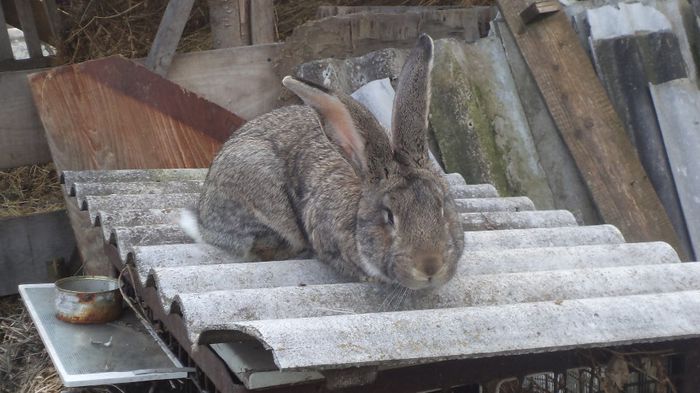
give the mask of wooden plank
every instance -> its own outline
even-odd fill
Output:
[[[553,118],[565,142],[572,154],[602,217],[605,221],[618,227],[630,242],[662,240],[671,244],[678,252],[682,253],[677,236],[624,130],[622,125],[594,71],[588,56],[579,43],[566,15],[560,12],[551,15],[538,22],[525,26],[519,15],[528,4],[521,0],[498,0],[498,4],[537,83]],[[687,256],[682,254],[681,259],[687,260]]]
[[[351,14],[310,21],[296,28],[286,40],[276,68],[280,77],[292,74],[298,65],[313,60],[331,57],[342,58],[364,55],[369,52],[389,47],[400,48],[412,48],[420,33],[430,34],[433,39],[451,37],[469,42],[474,42],[483,36],[482,27],[488,26],[492,10],[492,7],[481,7],[438,9],[423,7],[421,11],[413,12],[374,14]]]
[[[465,8],[462,6],[338,6],[322,5],[317,8],[316,19],[319,19],[332,16],[345,15],[357,13],[394,13],[417,12],[423,12],[427,10],[443,10],[461,8]]]
[[[282,86],[274,68],[274,60],[282,48],[282,44],[267,44],[189,53],[176,55],[168,75],[169,79],[240,116],[245,119],[250,119],[274,109],[279,105],[277,100],[282,91]]]
[[[36,111],[27,77],[29,71],[19,71],[15,72],[0,72],[0,79],[0,135],[0,169],[4,169],[39,163],[46,163],[51,161],[51,156],[41,122]]]
[[[275,21],[273,0],[251,0],[251,41],[253,45],[258,44],[262,44],[275,42]]]
[[[15,6],[20,24],[28,50],[29,54],[31,58],[39,57],[43,56],[37,28],[32,8],[31,3],[25,0],[15,0]]]
[[[8,31],[5,27],[5,17],[2,5],[0,3],[0,26],[3,26],[0,29],[0,61],[4,60],[13,59],[14,58]]]
[[[46,18],[46,24],[48,27],[52,38],[45,40],[50,43],[55,43],[59,34],[61,30],[61,23],[60,18],[55,0],[43,0],[41,3],[43,11],[41,19]],[[39,32],[39,36],[42,37],[41,30],[43,23],[38,23]]]
[[[679,237],[680,242],[686,255],[692,255],[691,246],[666,151],[651,96],[647,87],[650,82],[656,84],[687,76],[676,36],[669,31],[645,33],[590,41],[597,72],[637,152],[641,163],[647,174]]]
[[[39,114],[45,127],[51,153],[58,170],[85,169],[170,168],[205,167],[209,165],[214,155],[233,130],[243,123],[242,119],[221,107],[208,101],[157,75],[136,63],[120,57],[110,57],[79,64],[61,67],[30,76],[30,83]]]
[[[238,0],[208,0],[210,24],[212,35],[212,43],[214,49],[222,48],[235,47],[248,44],[243,42],[243,38],[241,34],[240,15],[239,4]]]
[[[65,262],[69,260],[75,246],[75,242],[65,210],[48,213],[38,214],[0,220],[0,273],[0,296],[17,293],[17,285],[23,283],[31,283],[46,282],[49,278],[48,266],[53,259],[63,258]]]
[[[169,2],[149,52],[146,62],[146,66],[153,71],[160,75],[166,75],[175,52],[195,0],[174,0]]]
[[[250,16],[251,14],[250,9],[251,7],[250,2],[253,0],[238,0],[239,6],[239,17],[240,29],[242,41],[245,45],[251,45],[251,31]],[[234,0],[228,0],[231,1],[236,1]]]

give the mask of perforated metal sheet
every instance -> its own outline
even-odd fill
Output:
[[[187,371],[150,330],[141,323],[131,311],[126,311],[119,320],[107,324],[87,325],[78,325],[66,323],[55,318],[54,297],[55,291],[54,284],[26,284],[19,287],[22,298],[61,378],[66,387],[71,387],[168,379],[183,378],[187,376]]]

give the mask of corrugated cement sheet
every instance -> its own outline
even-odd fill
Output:
[[[101,226],[106,240],[116,248],[119,260],[135,266],[137,288],[157,288],[156,305],[164,312],[178,314],[188,339],[181,345],[211,345],[249,389],[324,378],[319,371],[365,366],[385,368],[450,359],[473,358],[684,339],[700,335],[700,263],[680,263],[675,251],[665,243],[626,243],[617,228],[607,225],[579,227],[570,213],[563,211],[536,211],[528,197],[500,198],[489,185],[466,185],[458,175],[448,175],[462,213],[466,248],[455,279],[440,289],[417,292],[376,284],[354,282],[315,260],[238,263],[217,247],[191,243],[174,222],[181,210],[194,204],[206,170],[67,172],[62,175],[67,192],[95,225]]]

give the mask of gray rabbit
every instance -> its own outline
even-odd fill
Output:
[[[288,76],[283,79],[283,85],[300,97],[306,105],[283,107],[248,122],[229,139],[215,158],[207,176],[197,211],[184,214],[181,223],[186,232],[196,240],[219,246],[242,260],[280,260],[309,254],[345,273],[361,279],[397,284],[413,289],[436,287],[445,283],[453,276],[464,245],[463,232],[453,199],[444,180],[430,161],[427,143],[427,120],[430,97],[430,77],[433,55],[433,40],[425,34],[419,38],[400,74],[394,105],[391,138],[368,110],[347,95],[303,82]]]

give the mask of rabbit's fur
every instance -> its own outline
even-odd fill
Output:
[[[414,289],[439,286],[452,277],[463,248],[463,233],[454,202],[446,184],[429,159],[427,144],[427,119],[430,96],[430,71],[432,67],[433,41],[422,34],[401,72],[394,106],[392,140],[369,111],[349,96],[286,77],[282,83],[304,100],[306,105],[283,107],[248,122],[226,142],[216,157],[208,173],[195,217],[190,216],[186,231],[194,237],[227,250],[243,260],[276,260],[312,255],[345,273],[361,278],[398,284]]]

